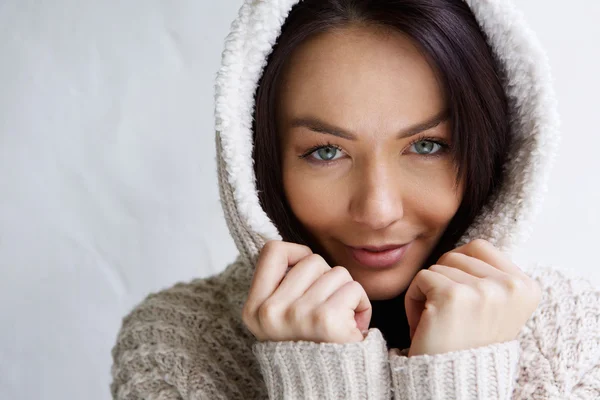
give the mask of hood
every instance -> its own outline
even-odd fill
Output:
[[[539,210],[546,187],[549,171],[558,146],[559,136],[559,121],[548,60],[535,35],[526,24],[522,15],[509,0],[464,0],[471,9],[497,58],[505,69],[504,89],[508,97],[512,144],[507,157],[505,183],[488,202],[460,240],[459,245],[477,238],[486,239],[508,255],[529,235],[533,219]],[[252,155],[254,95],[268,56],[279,35],[287,14],[299,0],[245,0],[225,42],[221,68],[217,75],[215,101],[217,163],[221,201],[228,227],[243,260],[253,265],[260,250],[266,241],[282,237],[260,205],[255,182]]]

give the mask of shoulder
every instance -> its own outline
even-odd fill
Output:
[[[165,290],[149,295],[124,318],[112,353],[113,361],[111,390],[114,398],[146,398],[164,391],[176,398],[185,398],[208,394],[213,398],[242,398],[242,390],[231,383],[230,379],[243,381],[247,384],[260,378],[260,372],[251,352],[252,335],[239,321],[236,299],[239,293],[232,293],[232,282],[227,279],[232,266],[222,273],[203,279],[197,279],[187,283],[179,283]],[[253,388],[244,387],[248,394]]]
[[[600,288],[589,280],[576,272],[552,266],[536,265],[525,271],[541,286],[542,296],[539,306],[530,319],[530,326],[535,329],[535,333],[546,346],[543,350],[549,354],[569,350],[568,346],[582,346],[594,338],[597,342],[598,335],[600,312]]]
[[[524,271],[538,282],[544,290],[546,300],[567,294],[576,294],[596,290],[600,289],[587,278],[583,276],[580,272],[556,266],[537,263],[528,266]]]
[[[524,364],[534,364],[537,370],[528,372],[534,375],[547,375],[545,383],[550,384],[557,393],[566,394],[571,393],[574,388],[586,379],[586,375],[593,371],[597,374],[600,363],[600,348],[598,338],[600,330],[600,289],[589,280],[575,272],[551,266],[537,264],[523,270],[538,283],[542,291],[542,298],[538,307],[524,328],[525,334],[521,343],[524,351]]]
[[[579,337],[586,334],[591,322],[598,322],[600,310],[600,288],[578,272],[552,266],[537,264],[524,271],[537,282],[542,290],[542,297],[538,308],[532,317],[532,321],[538,329],[540,334],[547,334],[555,339],[562,338],[562,334],[568,335],[568,330],[580,333]]]

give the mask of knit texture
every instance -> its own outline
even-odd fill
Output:
[[[220,70],[216,79],[215,117],[218,176],[221,201],[227,225],[239,251],[238,259],[219,274],[177,285],[147,297],[125,317],[113,351],[111,395],[116,399],[409,399],[465,400],[516,399],[600,399],[600,292],[587,281],[551,266],[521,266],[543,289],[542,301],[514,341],[443,354],[407,357],[408,349],[389,349],[380,331],[373,327],[362,342],[346,344],[302,342],[258,342],[242,322],[241,311],[246,300],[258,254],[266,241],[282,237],[259,204],[252,164],[254,94],[268,55],[290,10],[298,0],[245,0],[226,40]],[[466,0],[499,62],[499,72],[508,98],[512,141],[505,166],[506,180],[500,189],[488,202],[458,244],[479,238],[488,240],[510,257],[512,250],[528,236],[532,221],[541,204],[551,166],[559,141],[559,122],[547,59],[535,36],[509,0]]]
[[[386,346],[380,331],[376,329],[371,329],[362,343],[344,344],[335,344],[304,342],[270,342],[256,343],[253,348],[259,362],[267,387],[269,398],[302,399],[332,398],[357,399],[366,397],[377,399],[388,398],[390,387],[389,366]]]
[[[401,399],[475,400],[510,399],[596,400],[600,398],[600,292],[588,282],[563,271],[546,267],[525,269],[543,288],[543,296],[540,304],[515,341],[438,355],[406,357],[407,349],[388,349],[379,329],[372,328],[363,342],[345,344],[301,342],[257,342],[243,324],[239,312],[239,295],[249,288],[244,265],[238,261],[217,276],[182,284],[149,296],[126,317],[113,350],[112,393],[115,399]]]

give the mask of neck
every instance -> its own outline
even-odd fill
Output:
[[[404,302],[405,296],[405,292],[395,298],[384,300],[371,300],[372,310],[372,316],[369,328],[378,328],[382,333],[387,343],[388,349],[395,348],[402,350],[410,347],[410,331],[406,315]]]

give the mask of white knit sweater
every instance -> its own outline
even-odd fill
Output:
[[[115,399],[348,399],[474,400],[511,399],[600,400],[600,292],[584,280],[570,278],[558,270],[540,267],[526,270],[541,285],[544,293],[540,305],[515,341],[439,355],[407,357],[396,349],[388,350],[380,331],[373,327],[363,342],[343,344],[300,342],[257,342],[241,323],[240,311],[251,276],[241,260],[217,276],[176,286],[147,298],[125,319],[113,355],[114,359],[112,392]]]
[[[362,342],[342,344],[303,342],[258,342],[242,323],[241,310],[245,302],[258,253],[266,241],[281,237],[259,204],[252,167],[252,124],[253,96],[265,60],[280,31],[284,18],[297,0],[246,0],[228,36],[216,87],[216,138],[220,192],[225,217],[240,256],[220,274],[179,285],[149,296],[125,318],[113,351],[112,392],[114,399],[434,399],[438,400],[543,399],[600,399],[600,291],[585,280],[546,266],[519,266],[539,283],[544,293],[540,304],[514,341],[443,354],[407,357],[407,349],[388,349],[380,330],[372,328]],[[489,202],[458,244],[483,237],[508,254],[526,238],[544,193],[549,170],[558,142],[558,120],[547,60],[533,33],[526,26],[520,13],[506,0],[466,0],[508,76],[504,85],[509,101],[513,145],[508,156],[506,184]]]

